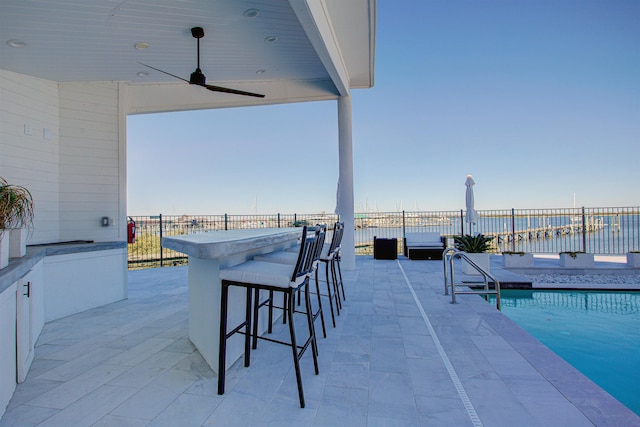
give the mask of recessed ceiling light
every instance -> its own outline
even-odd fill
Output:
[[[256,72],[256,74],[263,74],[267,71],[264,69],[258,69]]]
[[[141,72],[137,72],[137,76],[141,77],[145,77],[149,75],[149,72],[145,71],[139,71]]]
[[[134,45],[136,49],[142,50],[140,49],[146,49],[150,47],[148,43],[146,42],[139,42]]]
[[[259,11],[260,10],[256,9],[251,8],[253,9],[248,9],[244,11],[243,16],[247,17],[248,18],[254,18],[259,15]]]
[[[22,48],[26,46],[26,42],[16,39],[11,39],[6,42],[7,45],[16,48]]]
[[[274,36],[269,36],[265,38],[265,42],[271,43],[277,41],[278,39],[278,37]]]

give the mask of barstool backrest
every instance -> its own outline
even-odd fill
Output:
[[[303,226],[300,249],[298,257],[291,281],[295,283],[299,277],[308,275],[312,272],[314,264],[314,258],[316,251],[318,240],[318,235],[308,235],[307,230],[307,226]]]
[[[316,227],[316,235],[318,239],[314,256],[314,262],[319,260],[321,256],[325,241],[326,235],[326,224],[318,224]]]
[[[344,223],[336,222],[334,226],[334,231],[330,247],[329,248],[328,254],[333,255],[336,251],[340,249],[341,242],[344,229]]]

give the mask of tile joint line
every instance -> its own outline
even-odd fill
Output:
[[[477,414],[475,409],[468,396],[461,382],[444,349],[441,344],[439,339],[426,313],[415,292],[413,287],[404,270],[399,260],[396,260],[398,266],[420,312],[424,322],[428,329],[433,341],[444,364],[460,398],[471,420],[474,427],[482,427],[483,425]]]

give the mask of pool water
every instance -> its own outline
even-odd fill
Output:
[[[633,411],[640,416],[640,292],[560,291],[550,291],[505,290],[501,292],[502,312]]]

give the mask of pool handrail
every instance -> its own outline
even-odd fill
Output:
[[[478,265],[468,257],[466,252],[458,250],[449,246],[443,251],[444,283],[444,294],[449,295],[449,285],[451,288],[452,304],[456,304],[456,294],[470,294],[485,295],[485,299],[491,294],[496,294],[496,308],[500,311],[500,283],[495,277]],[[484,290],[456,290],[456,286],[454,278],[454,258],[464,259],[470,266],[481,274],[484,280]],[[494,284],[494,289],[489,289],[489,278]],[[450,276],[450,284],[447,282]]]

